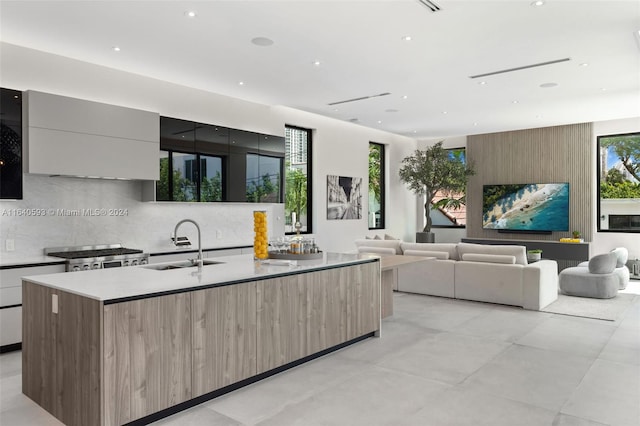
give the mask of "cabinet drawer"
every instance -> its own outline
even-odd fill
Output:
[[[12,305],[21,304],[22,302],[22,287],[20,286],[18,287],[14,287],[0,288],[0,307],[8,306]]]
[[[15,308],[0,309],[0,322],[1,326],[0,335],[0,346],[18,343],[22,342],[22,307],[13,307]]]
[[[0,288],[15,287],[21,287],[21,277],[35,275],[39,275],[57,273],[65,271],[65,264],[57,264],[55,265],[35,266],[22,268],[2,269],[0,271]]]

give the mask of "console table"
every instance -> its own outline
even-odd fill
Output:
[[[536,240],[495,239],[471,238],[461,238],[462,242],[470,243],[496,245],[518,245],[525,246],[526,250],[539,249],[543,251],[543,257],[547,259],[556,260],[558,263],[559,270],[574,266],[583,261],[589,260],[590,254],[590,243],[586,242],[580,243],[563,243],[558,241]]]

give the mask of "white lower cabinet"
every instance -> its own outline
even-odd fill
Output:
[[[32,266],[27,266],[19,268],[3,269],[0,270],[0,346],[12,345],[22,342],[22,277],[56,273],[61,273],[65,271],[65,264],[58,264],[56,265]]]
[[[22,339],[22,306],[6,308],[0,309],[0,322],[1,326],[0,339],[0,346],[2,346],[20,343]]]

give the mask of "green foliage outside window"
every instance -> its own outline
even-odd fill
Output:
[[[275,194],[277,199],[278,185],[274,184],[268,174],[264,174],[259,182],[252,181],[247,183],[246,190],[246,198],[247,202],[274,202],[270,201]]]
[[[376,203],[379,205],[381,201],[381,184],[380,180],[381,174],[381,155],[382,145],[369,143],[369,165],[368,169],[369,181],[369,190],[373,193]]]
[[[196,201],[197,199],[195,192],[196,188],[195,182],[182,177],[180,170],[172,170],[173,186],[173,193],[170,197],[169,180],[169,157],[160,158],[160,180],[156,182],[156,199],[159,201]],[[201,181],[201,188],[200,201],[222,201],[222,177],[219,170],[214,177],[208,178],[204,177]]]
[[[218,170],[215,176],[209,178],[203,177],[201,183],[201,201],[222,201],[222,179],[221,174]]]
[[[627,178],[620,170],[613,168],[608,170],[604,180],[600,180],[600,195],[601,199],[607,199],[640,198],[640,134],[636,134],[615,136],[598,138],[601,149],[607,149],[612,148],[614,153],[618,158],[624,169],[633,179]]]
[[[301,217],[302,213],[306,211],[307,203],[307,177],[302,170],[286,168],[286,192],[285,196],[286,204],[286,211],[287,217],[290,217],[292,212],[296,212],[297,217]]]

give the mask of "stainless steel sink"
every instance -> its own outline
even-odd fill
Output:
[[[177,269],[188,268],[197,266],[196,260],[184,260],[186,261],[181,261],[169,263],[155,264],[144,266],[144,268],[148,269],[152,269],[162,271]],[[225,262],[203,259],[203,266],[214,265],[218,264],[222,264]]]

